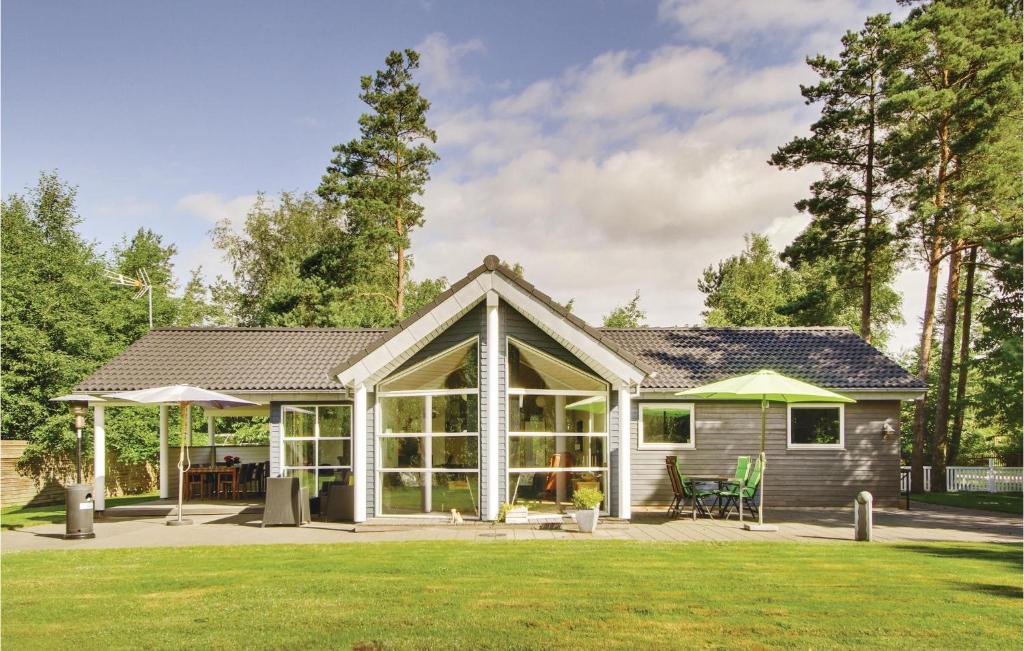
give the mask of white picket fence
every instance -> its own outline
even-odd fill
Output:
[[[993,460],[989,460],[989,465],[972,467],[951,466],[946,468],[947,491],[982,492],[1003,492],[1024,491],[1024,470],[1020,467],[1006,467],[996,466]],[[924,488],[926,492],[931,491],[931,466],[924,466]],[[910,478],[909,473],[902,473],[901,478],[901,492],[909,492],[910,486]],[[911,466],[903,466],[902,470],[909,471]]]

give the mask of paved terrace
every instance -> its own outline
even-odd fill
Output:
[[[589,539],[676,542],[774,541],[821,543],[853,540],[852,509],[779,509],[766,512],[768,522],[779,525],[776,533],[742,531],[735,517],[727,521],[678,519],[670,521],[658,512],[635,513],[633,522],[602,521],[594,535],[577,532],[571,523],[561,529],[469,523],[458,526],[443,524],[410,524],[378,520],[356,526],[350,524],[313,522],[301,527],[260,527],[260,513],[193,515],[194,527],[167,527],[163,518],[108,518],[95,523],[96,539],[63,541],[64,525],[47,525],[4,531],[0,535],[2,552],[51,549],[80,549],[204,545],[348,543],[429,540],[464,540],[484,543],[499,540]],[[880,509],[874,512],[874,540],[888,543],[934,541],[967,542],[1022,542],[1022,518],[993,513],[915,504],[912,510]]]

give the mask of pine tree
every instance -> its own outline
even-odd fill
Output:
[[[882,100],[882,74],[886,61],[885,37],[891,25],[887,14],[869,17],[860,32],[849,32],[842,38],[843,50],[836,60],[819,55],[806,61],[821,79],[816,85],[800,87],[807,104],[822,104],[820,117],[811,127],[811,136],[795,138],[775,152],[768,163],[781,168],[798,169],[808,166],[821,166],[824,177],[811,185],[812,196],[795,204],[799,210],[812,214],[813,221],[782,254],[793,267],[825,261],[836,277],[840,291],[856,288],[860,305],[859,328],[862,338],[871,342],[874,325],[882,329],[898,319],[898,296],[882,302],[888,309],[879,311],[873,300],[877,292],[892,292],[897,260],[892,247],[893,236],[889,221],[896,187],[886,178],[881,154],[884,135],[879,112]],[[813,294],[802,297],[805,308],[816,298]]]
[[[884,90],[887,96],[881,111],[890,129],[887,145],[888,174],[912,186],[912,216],[901,226],[907,235],[922,242],[926,255],[927,282],[919,354],[919,376],[927,377],[931,354],[939,267],[948,258],[947,300],[944,315],[943,341],[936,395],[936,415],[931,437],[933,490],[944,491],[951,380],[956,329],[961,252],[974,242],[1008,237],[1017,231],[1019,218],[988,201],[1005,185],[1006,157],[1000,150],[1008,140],[1001,136],[1008,115],[1020,114],[1020,4],[1007,5],[989,0],[943,0],[914,8],[903,23],[890,32],[888,46],[892,53]],[[923,488],[923,465],[926,401],[917,401],[913,426],[912,491]]]
[[[423,207],[415,201],[429,179],[429,166],[439,158],[426,144],[436,142],[436,133],[428,127],[425,117],[431,103],[420,95],[419,86],[413,82],[413,73],[419,66],[419,53],[408,49],[403,52],[391,51],[386,60],[386,68],[371,76],[362,77],[360,99],[372,109],[359,118],[360,137],[334,147],[334,156],[317,192],[330,204],[338,206],[343,212],[346,222],[346,231],[358,246],[358,251],[370,258],[358,266],[365,272],[383,266],[392,271],[381,287],[365,293],[380,296],[390,304],[398,321],[405,315],[407,283],[410,264],[408,253],[410,232],[423,224]]]

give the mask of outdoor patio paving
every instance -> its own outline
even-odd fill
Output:
[[[669,520],[657,512],[635,513],[633,523],[603,521],[594,535],[579,533],[571,523],[560,530],[476,523],[454,526],[446,524],[410,524],[377,520],[361,525],[313,522],[301,527],[260,527],[260,514],[245,513],[229,515],[213,514],[191,516],[196,525],[189,527],[166,527],[162,517],[104,519],[95,523],[96,539],[69,541],[62,540],[64,525],[47,525],[3,531],[0,537],[2,552],[50,549],[122,548],[160,546],[385,542],[423,540],[465,540],[483,542],[500,540],[603,539],[675,542],[783,541],[795,542],[831,542],[852,540],[852,513],[846,509],[771,510],[767,520],[779,526],[778,532],[758,533],[742,530],[735,518],[728,521],[679,519]],[[913,510],[876,509],[874,535],[876,542],[944,541],[961,542],[1022,542],[1022,518],[993,513],[915,504]]]

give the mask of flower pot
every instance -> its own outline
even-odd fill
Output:
[[[596,507],[588,510],[578,510],[575,514],[575,518],[580,531],[587,533],[592,533],[595,529],[597,525],[599,514],[599,509]]]

